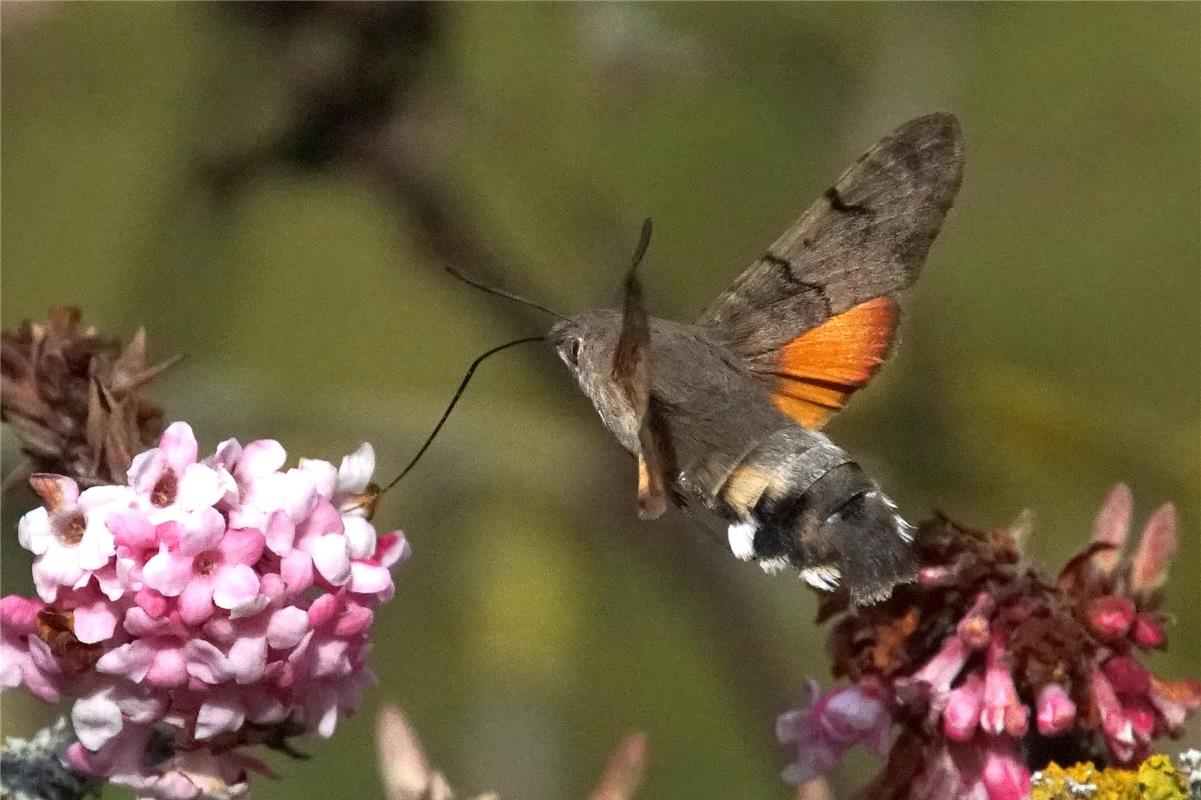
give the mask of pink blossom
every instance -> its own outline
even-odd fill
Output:
[[[1108,595],[1095,598],[1089,601],[1084,608],[1085,621],[1092,633],[1104,640],[1122,639],[1135,621],[1137,610],[1133,602],[1125,596]]]
[[[1123,707],[1123,711],[1130,722],[1133,734],[1138,742],[1144,744],[1149,743],[1155,731],[1157,711],[1152,703],[1145,696],[1135,696],[1127,699]]]
[[[212,456],[199,461],[197,440],[185,422],[169,425],[156,447],[134,457],[126,486],[98,486],[82,491],[69,479],[40,474],[32,481],[44,504],[21,519],[19,542],[35,554],[34,574],[42,601],[11,596],[0,599],[0,687],[22,686],[48,702],[69,697],[77,742],[66,754],[73,766],[135,790],[142,797],[191,798],[214,791],[241,792],[251,773],[266,769],[243,748],[308,732],[328,736],[358,705],[362,690],[375,679],[367,664],[375,608],[394,594],[391,570],[408,555],[408,543],[398,531],[379,536],[371,522],[373,451],[365,444],[335,467],[327,461],[302,460],[299,467],[285,470],[286,454],[278,442],[225,440]]]
[[[244,796],[248,790],[247,782],[251,773],[271,774],[262,762],[237,751],[225,751],[219,754],[200,749],[185,751],[158,763],[147,763],[147,754],[161,747],[162,742],[156,742],[156,732],[147,726],[127,725],[125,731],[96,752],[90,752],[77,742],[68,749],[66,759],[71,766],[83,772],[108,777],[112,782],[129,787],[141,797],[163,798],[167,800],[189,800],[203,795],[233,797]]]
[[[1060,734],[1066,731],[1074,724],[1076,715],[1076,708],[1075,704],[1060,685],[1053,683],[1048,683],[1041,689],[1036,702],[1038,732],[1045,736],[1052,736]]]
[[[222,521],[214,525],[205,525],[190,531],[173,522],[164,523],[159,551],[143,567],[145,585],[166,597],[178,597],[181,617],[186,624],[200,625],[212,615],[214,605],[240,615],[258,599],[260,586],[259,577],[253,567],[262,555],[265,537],[254,529],[225,529]]]
[[[1103,730],[1106,735],[1110,749],[1119,760],[1126,761],[1132,757],[1135,743],[1132,726],[1123,709],[1109,680],[1101,669],[1094,668],[1089,684],[1093,701],[1099,713]]]
[[[1019,699],[1008,665],[1004,637],[997,633],[989,646],[980,724],[985,731],[994,734],[1007,733],[1011,736],[1019,737],[1025,734],[1028,726],[1029,710]]]
[[[99,687],[77,700],[72,706],[71,719],[77,739],[86,750],[94,752],[103,747],[123,730],[126,724],[145,724],[155,721],[161,714],[165,700],[144,686],[116,684],[107,684]]]
[[[24,515],[18,523],[18,540],[21,546],[34,554],[33,577],[39,594],[47,603],[56,600],[60,587],[79,588],[86,584],[94,572],[106,566],[115,551],[114,536],[105,524],[105,509],[127,507],[135,500],[132,493],[124,487],[98,486],[79,492],[74,481],[56,476],[34,475],[34,487],[55,499],[51,506],[41,506]]]
[[[1201,681],[1190,679],[1171,681],[1152,676],[1148,698],[1167,724],[1170,730],[1177,731],[1185,724],[1188,714],[1201,708]]]
[[[831,771],[840,762],[845,751],[856,744],[865,743],[879,755],[888,749],[891,718],[882,698],[857,686],[845,687],[823,694],[818,683],[811,678],[808,682],[808,696],[804,707],[781,714],[777,721],[777,737],[782,744],[794,745],[798,758],[784,770],[784,779],[790,783],[799,784]]]
[[[1030,772],[1022,762],[1015,742],[1008,737],[998,736],[990,739],[986,747],[985,760],[981,773],[983,784],[987,791],[989,800],[1024,800],[1030,796]]]
[[[961,637],[955,635],[947,638],[937,654],[932,658],[912,676],[912,681],[926,683],[937,694],[946,694],[950,689],[952,683],[962,670],[970,654],[969,649]]]
[[[110,639],[116,632],[124,611],[123,605],[112,602],[95,587],[91,584],[77,591],[59,605],[72,612],[73,632],[78,641],[84,644],[95,644]]]
[[[973,673],[969,675],[962,685],[951,691],[947,702],[942,712],[943,730],[949,739],[961,742],[970,740],[976,735],[980,722],[984,696],[984,682],[978,674]]]
[[[193,513],[204,512],[224,497],[232,482],[232,477],[222,468],[215,469],[206,464],[197,463],[197,443],[190,426],[180,421],[168,426],[157,447],[134,456],[128,472],[128,480],[152,522],[156,524],[169,520],[185,521]]]
[[[1131,638],[1135,645],[1143,649],[1157,649],[1163,647],[1166,641],[1166,636],[1162,624],[1155,618],[1147,614],[1138,614],[1130,633]]]
[[[1102,504],[1094,521],[1093,527],[1092,542],[1103,547],[1090,558],[1093,564],[1106,573],[1112,573],[1120,561],[1122,548],[1128,536],[1133,512],[1133,497],[1129,487],[1124,484],[1118,484],[1111,491]]]
[[[1102,665],[1103,672],[1118,693],[1128,695],[1145,695],[1150,688],[1150,674],[1145,667],[1132,657],[1127,655],[1114,655],[1105,660]]]
[[[46,702],[55,702],[60,699],[62,671],[45,644],[36,635],[36,619],[44,604],[36,600],[10,595],[0,599],[0,689],[5,690],[23,685],[30,692]]]

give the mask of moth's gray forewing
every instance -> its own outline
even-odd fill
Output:
[[[652,318],[653,372],[652,376],[653,412],[660,441],[660,452],[667,454],[666,466],[683,495],[703,503],[713,499],[726,479],[746,455],[771,433],[791,422],[779,411],[743,363],[716,340],[709,331],[697,326]]]
[[[732,350],[753,363],[821,323],[868,300],[900,291],[914,282],[962,180],[963,140],[958,121],[949,113],[936,113],[907,122],[872,147],[757,260],[749,266],[698,320]]]
[[[640,239],[625,279],[621,327],[614,353],[612,372],[613,378],[621,388],[634,414],[639,439],[638,482],[639,517],[646,519],[660,517],[666,509],[667,491],[659,433],[650,409],[651,392],[650,377],[650,324],[642,299],[637,269],[648,247],[651,234],[651,222],[648,218],[643,224]]]

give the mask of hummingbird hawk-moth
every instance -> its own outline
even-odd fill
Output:
[[[887,598],[895,585],[912,579],[916,570],[909,527],[877,484],[819,429],[872,377],[889,353],[898,319],[896,294],[914,282],[960,185],[964,146],[958,122],[952,114],[934,113],[905,123],[868,150],[692,323],[681,323],[647,316],[636,271],[650,238],[649,219],[625,281],[623,308],[585,312],[555,324],[548,338],[621,446],[637,456],[639,516],[659,517],[669,503],[721,520],[733,554],[772,571],[794,566],[808,583],[827,591],[845,587],[854,603],[865,604]]]

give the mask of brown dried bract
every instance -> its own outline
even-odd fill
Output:
[[[32,473],[50,473],[68,476],[83,484],[124,483],[132,455],[154,445],[163,428],[162,410],[141,396],[143,387],[177,361],[178,357],[147,367],[144,331],[139,330],[130,344],[123,349],[118,341],[101,337],[94,328],[82,326],[80,310],[64,306],[52,309],[46,322],[24,322],[14,330],[5,330],[0,337],[0,418],[12,427],[29,462],[19,469],[23,476]]]
[[[72,611],[61,611],[51,608],[46,608],[38,612],[36,620],[36,633],[49,647],[52,654],[68,667],[76,672],[84,672],[91,669],[101,656],[104,650],[100,644],[83,644],[74,634],[74,616]]]

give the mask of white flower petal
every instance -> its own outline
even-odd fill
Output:
[[[268,644],[272,647],[278,649],[290,648],[297,644],[307,631],[308,627],[308,615],[303,609],[293,606],[287,606],[273,613],[268,623],[266,635]]]
[[[243,450],[234,474],[240,481],[250,482],[275,472],[281,468],[286,460],[286,451],[280,443],[274,440],[265,439],[250,442]]]
[[[252,616],[258,613],[268,606],[271,601],[270,597],[263,595],[259,595],[251,599],[235,606],[229,610],[230,619],[238,619]]]
[[[242,447],[236,438],[231,438],[223,441],[218,445],[213,455],[204,461],[215,468],[222,467],[230,471],[235,468],[242,455]]]
[[[75,549],[76,558],[81,568],[89,570],[96,570],[106,565],[111,557],[115,554],[115,540],[113,535],[101,518],[101,514],[93,514],[89,518],[83,535]]]
[[[162,475],[167,466],[166,456],[157,448],[142,452],[133,457],[131,464],[127,472],[129,486],[142,495],[148,496]]]
[[[42,555],[35,559],[33,566],[33,577],[40,596],[45,602],[53,602],[57,597],[57,586],[71,586],[85,576],[85,572],[80,568],[72,549],[64,547],[56,543]]]
[[[209,466],[193,462],[185,468],[179,482],[175,503],[181,507],[190,510],[211,506],[223,498],[226,493],[226,488],[218,472]]]
[[[342,515],[342,521],[345,527],[344,534],[348,544],[349,554],[352,559],[366,559],[371,557],[375,554],[377,540],[375,527],[362,516]]]
[[[236,731],[242,726],[245,716],[244,709],[230,698],[217,697],[206,701],[198,711],[196,723],[196,738],[202,740],[226,732]]]
[[[118,705],[112,698],[112,688],[108,687],[85,698],[78,699],[72,707],[71,718],[76,737],[86,750],[95,752],[120,732],[123,726],[122,716]]]
[[[370,443],[364,442],[359,448],[342,459],[338,472],[338,479],[336,489],[337,494],[351,494],[363,492],[367,487],[373,474],[375,465],[375,456],[373,448]]]
[[[23,515],[18,524],[18,539],[20,546],[36,555],[44,554],[54,537],[49,514],[46,508],[40,506]]]
[[[161,436],[159,443],[159,449],[163,452],[171,466],[177,473],[182,471],[189,465],[195,463],[198,452],[198,445],[191,427],[187,422],[177,421],[170,424]]]
[[[302,458],[299,462],[298,468],[312,476],[318,494],[328,499],[332,497],[336,489],[338,480],[338,471],[329,461]]]
[[[110,507],[117,508],[127,508],[133,505],[136,499],[135,493],[129,487],[112,485],[103,485],[87,488],[78,497],[78,507],[90,516],[92,512]]]
[[[350,577],[351,565],[345,537],[340,534],[326,534],[317,538],[312,547],[312,556],[315,567],[320,574],[333,585],[338,586],[345,584]]]

